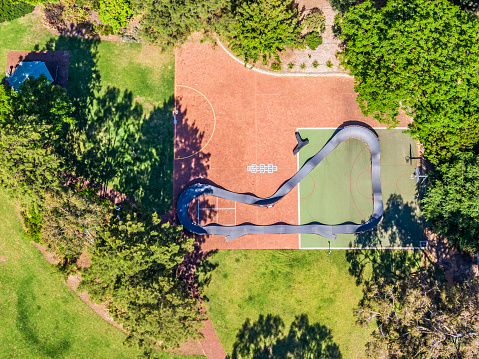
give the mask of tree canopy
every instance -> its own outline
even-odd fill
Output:
[[[13,90],[9,92],[11,108],[11,115],[6,117],[4,125],[10,125],[14,127],[18,130],[32,126],[40,136],[39,139],[45,149],[61,145],[64,141],[64,137],[68,126],[75,123],[72,114],[74,108],[64,89],[60,86],[48,84],[48,80],[43,74],[36,78],[31,78],[26,80],[19,88],[19,92]]]
[[[108,225],[98,234],[95,246],[89,247],[92,265],[83,273],[81,286],[89,292],[94,300],[98,302],[111,301],[108,308],[113,317],[129,332],[126,343],[144,348],[147,353],[157,346],[164,348],[177,347],[181,342],[199,338],[198,329],[204,316],[200,302],[192,297],[187,284],[178,279],[175,270],[178,264],[183,261],[183,257],[193,249],[193,239],[183,239],[181,227],[173,226],[168,223],[161,224],[156,214],[124,203],[119,211],[112,216]]]
[[[274,0],[258,0],[251,2],[243,2],[239,8],[236,18],[236,25],[234,35],[230,43],[232,50],[245,60],[245,66],[251,59],[254,65],[261,58],[264,64],[269,58],[273,57],[280,63],[278,52],[283,50],[287,45],[297,49],[302,43],[300,37],[300,33],[302,28],[299,19],[299,14],[292,1]]]
[[[78,258],[87,245],[94,244],[98,232],[106,223],[109,216],[111,204],[108,200],[102,200],[95,194],[93,189],[88,188],[81,190],[77,188],[72,188],[64,186],[56,191],[51,191],[46,194],[43,204],[42,219],[42,241],[48,248],[59,256],[74,259]]]
[[[476,358],[479,347],[479,323],[476,318],[479,314],[479,279],[467,281],[461,285],[449,286],[437,281],[432,271],[421,271],[389,284],[380,281],[369,286],[357,312],[359,323],[366,325],[371,322],[376,321],[377,327],[373,333],[373,339],[368,343],[366,352],[368,357],[375,358],[383,357],[406,358],[418,357],[425,358]]]
[[[133,1],[136,8],[143,12],[141,31],[141,36],[149,42],[165,46],[178,45],[184,43],[191,33],[198,31],[227,33],[231,29],[232,23],[231,0],[154,0],[140,1]]]
[[[469,249],[475,251],[479,249],[479,160],[476,154],[472,152],[458,153],[449,161],[438,166],[434,172],[430,175],[431,185],[428,189],[426,197],[422,201],[424,215],[431,224],[435,232],[446,237],[456,248]]]
[[[133,8],[129,0],[99,0],[99,10],[98,15],[101,20],[103,24],[107,24],[111,27],[113,32],[117,33],[120,28],[127,25],[129,20],[132,16],[134,12]]]
[[[389,0],[383,8],[377,9],[371,0],[350,8],[348,12],[339,16],[336,25],[341,28],[340,39],[347,45],[339,55],[341,65],[355,77],[355,89],[358,93],[357,101],[365,115],[371,115],[381,122],[393,125],[397,123],[398,115],[403,112],[414,119],[408,131],[423,144],[426,155],[434,164],[460,150],[472,147],[479,137],[479,37],[479,19],[444,0],[425,1],[419,0]]]

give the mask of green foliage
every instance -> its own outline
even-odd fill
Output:
[[[278,51],[283,51],[287,47],[297,48],[302,44],[299,36],[301,29],[299,22],[299,14],[292,1],[274,0],[258,0],[253,2],[244,2],[238,10],[238,14],[236,20],[236,32],[229,45],[236,54],[244,59],[246,65],[251,59],[254,66],[261,57],[264,64],[273,56],[278,63],[281,63],[279,56]]]
[[[28,240],[33,241],[37,243],[43,244],[41,235],[42,231],[42,220],[41,209],[31,206],[26,210],[22,210],[21,214],[26,231],[24,231],[24,235]]]
[[[101,20],[103,24],[108,24],[112,29],[113,33],[117,33],[121,27],[125,27],[128,23],[133,14],[133,8],[129,0],[100,0],[99,5],[99,10],[98,15]]]
[[[89,292],[94,300],[98,302],[112,301],[108,307],[110,313],[129,333],[126,344],[141,347],[148,355],[156,344],[163,348],[175,347],[189,338],[199,339],[198,329],[204,316],[199,301],[193,298],[186,283],[181,281],[177,277],[175,269],[183,261],[183,257],[193,249],[193,239],[183,239],[182,228],[173,226],[168,223],[161,224],[156,214],[152,214],[138,207],[131,207],[128,203],[124,203],[118,215],[112,216],[108,225],[99,234],[95,246],[89,248],[92,266],[83,273],[81,286]]]
[[[0,23],[6,21],[10,21],[17,18],[24,16],[26,14],[30,13],[34,10],[34,6],[21,2],[13,3],[9,0],[0,0]]]
[[[390,284],[380,281],[369,288],[356,313],[359,318],[358,322],[364,325],[375,321],[378,327],[373,332],[373,339],[366,345],[366,355],[371,358],[383,358],[387,357],[404,358],[474,358],[477,354],[477,348],[479,324],[474,318],[479,314],[479,283],[477,279],[468,281],[461,285],[449,286],[437,281],[433,272],[424,270],[417,274],[405,277]]]
[[[304,63],[303,62],[300,66],[300,67],[303,71],[306,67],[306,64]]]
[[[312,66],[314,67],[312,68],[317,68],[319,64],[317,60],[313,61]]]
[[[355,77],[355,89],[358,93],[357,100],[364,115],[371,115],[377,120],[390,125],[397,124],[400,110],[415,119],[408,132],[423,144],[426,156],[435,164],[461,149],[469,148],[478,140],[479,133],[479,45],[477,29],[479,25],[479,19],[463,11],[444,0],[431,1],[411,0],[390,0],[385,7],[378,10],[370,0],[357,5],[338,18],[338,25],[341,29],[340,39],[347,45],[339,55],[341,65]]]
[[[19,131],[23,128],[34,127],[44,148],[56,147],[64,142],[65,133],[69,125],[76,124],[71,115],[74,109],[64,89],[60,86],[47,84],[46,76],[42,75],[35,79],[28,79],[19,87],[19,92],[11,91],[11,103],[12,109],[11,116],[6,119],[5,124],[13,126]]]
[[[140,33],[141,37],[151,43],[158,44],[165,47],[179,45],[185,42],[191,33],[199,31],[208,33],[215,32],[226,36],[232,30],[233,24],[233,20],[231,6],[231,0],[200,0],[196,1],[188,0],[164,0],[160,1],[152,0],[143,1],[137,0],[132,2],[136,8],[143,10],[142,20],[142,24]]]
[[[271,70],[276,71],[281,71],[281,64],[277,62],[275,62],[271,64]]]
[[[31,117],[25,117],[25,124],[20,128],[11,124],[3,125],[0,129],[0,150],[2,154],[0,157],[0,185],[6,189],[15,198],[19,199],[24,203],[40,203],[45,193],[59,186],[59,174],[61,171],[61,162],[59,157],[48,148],[44,148],[44,142],[40,133],[45,131],[46,126],[34,125],[35,118]],[[29,119],[32,125],[27,125]]]
[[[110,211],[108,202],[103,201],[96,195],[94,190],[90,189],[81,190],[67,187],[63,187],[56,191],[49,192],[45,196],[42,215],[43,223],[42,240],[49,250],[61,257],[67,258],[71,260],[79,257],[81,253],[87,245],[93,244],[96,240],[98,231],[105,225]]]
[[[325,20],[324,16],[319,12],[317,11],[309,14],[305,17],[301,23],[303,27],[303,28],[308,30],[308,32],[318,31],[322,33],[324,33],[326,29],[325,24]]]
[[[289,69],[293,69],[295,65],[294,63],[288,63],[288,65],[287,65]]]
[[[339,11],[343,13],[347,12],[351,7],[358,3],[358,0],[329,0],[329,1],[331,5],[334,10]]]
[[[435,232],[446,237],[451,244],[460,249],[468,249],[476,251],[479,249],[479,198],[477,194],[479,190],[479,158],[473,152],[458,153],[448,162],[439,165],[430,177],[432,184],[428,189],[426,197],[422,200],[424,215],[431,224]]]
[[[12,109],[11,102],[10,89],[6,89],[5,86],[1,85],[0,88],[0,122],[3,122],[11,113]]]
[[[322,44],[322,38],[319,34],[319,33],[315,31],[316,32],[311,32],[306,34],[304,38],[308,47],[312,50],[315,51],[318,46]]]
[[[328,68],[332,68],[333,66],[333,64],[329,59],[326,64],[326,65]]]

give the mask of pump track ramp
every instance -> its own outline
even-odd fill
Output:
[[[177,215],[180,222],[186,230],[201,235],[225,235],[227,241],[249,234],[317,234],[335,241],[337,234],[366,232],[374,229],[382,220],[384,211],[382,197],[380,173],[380,145],[376,134],[366,128],[358,126],[350,126],[339,130],[330,139],[321,150],[308,160],[304,164],[296,174],[282,184],[272,196],[263,198],[250,194],[232,192],[211,184],[196,183],[183,190],[177,202]],[[311,222],[306,224],[298,225],[279,223],[268,225],[259,225],[248,223],[233,225],[208,224],[204,225],[195,224],[191,219],[188,212],[190,203],[196,198],[203,195],[213,196],[250,205],[271,207],[286,195],[341,143],[350,139],[358,139],[366,143],[371,153],[371,169],[373,204],[373,213],[367,222],[360,224],[349,222],[333,225],[328,225],[317,222]]]

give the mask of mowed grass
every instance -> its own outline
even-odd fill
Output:
[[[364,346],[368,338],[370,329],[361,327],[355,323],[353,311],[362,297],[362,288],[355,285],[355,278],[348,273],[349,264],[345,257],[345,251],[337,250],[328,255],[328,251],[268,250],[232,250],[230,251],[218,251],[209,260],[215,268],[211,273],[211,281],[205,290],[206,303],[210,317],[221,342],[227,353],[231,354],[238,332],[248,318],[253,322],[257,321],[260,315],[277,315],[285,322],[285,333],[296,316],[307,314],[310,325],[317,324],[327,326],[331,331],[333,342],[337,344],[343,358],[360,358],[364,356]]]
[[[161,53],[159,48],[141,44],[102,41],[63,36],[54,36],[45,29],[36,15],[30,14],[22,18],[0,24],[0,60],[5,66],[8,50],[56,50],[69,51],[70,55],[68,82],[68,94],[75,106],[74,118],[78,121],[68,136],[68,142],[62,154],[69,166],[69,172],[118,191],[136,202],[153,208],[160,213],[166,213],[171,207],[173,172],[173,130],[171,110],[174,106],[174,51]]]
[[[122,90],[130,90],[140,103],[146,104],[147,109],[151,110],[154,105],[167,101],[174,91],[174,55],[173,51],[162,53],[159,48],[141,44],[88,40],[76,38],[54,36],[49,31],[45,29],[37,16],[33,14],[29,14],[21,18],[8,22],[0,23],[0,65],[5,68],[8,51],[51,50],[70,50],[70,58],[69,91],[75,91],[78,83],[88,79],[82,78],[77,78],[76,63],[84,63],[88,60],[81,57],[92,55],[85,51],[85,44],[90,43],[90,48],[94,48],[96,59],[91,63],[100,76],[100,89],[104,91],[109,85]],[[88,74],[88,68],[82,70],[81,75]]]
[[[125,334],[101,319],[64,284],[61,276],[45,260],[39,250],[22,236],[22,226],[14,205],[0,192],[0,319],[2,323],[0,327],[0,358],[134,358],[140,353],[135,349],[126,347],[121,343],[125,338]],[[166,353],[159,353],[160,357],[174,359],[203,357],[187,357]]]

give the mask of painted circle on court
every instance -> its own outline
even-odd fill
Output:
[[[371,170],[369,169],[362,172],[357,176],[356,181],[356,189],[359,194],[360,195],[365,198],[368,199],[372,200],[372,185]],[[365,176],[366,177],[369,184],[370,183],[371,185],[371,192],[369,193],[362,193],[360,189],[359,188],[359,182],[361,177],[363,177],[363,181]]]
[[[410,195],[415,194],[410,192],[410,189],[408,192],[408,187],[410,187],[411,178],[410,177],[410,173],[404,173],[397,178],[396,183],[396,188],[399,192],[401,194],[409,196]]]
[[[216,126],[216,118],[214,109],[211,103],[207,97],[197,89],[183,85],[175,85],[175,108],[178,112],[175,117],[175,160],[181,160],[191,158],[204,150],[213,138]]]
[[[315,181],[310,172],[308,175],[309,176],[304,179],[305,183],[307,181],[310,183],[312,183],[312,189],[308,195],[299,199],[303,200],[306,199],[312,195],[315,189]]]

